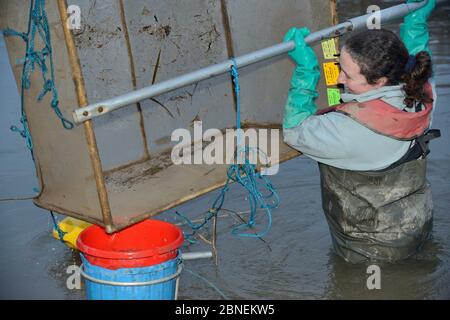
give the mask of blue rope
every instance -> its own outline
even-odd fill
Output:
[[[55,229],[58,233],[59,239],[63,244],[64,242],[64,237],[67,232],[62,231],[58,225],[55,217],[53,212],[51,210],[50,213],[52,218],[54,231]]]
[[[26,44],[25,57],[17,63],[23,63],[21,79],[21,113],[20,122],[23,128],[21,129],[15,125],[10,126],[10,130],[20,134],[26,141],[27,148],[30,150],[33,161],[35,161],[33,150],[33,143],[24,106],[25,90],[29,89],[31,85],[30,76],[36,70],[36,65],[40,68],[43,81],[43,87],[37,99],[39,103],[49,91],[52,94],[51,107],[60,120],[65,129],[71,129],[74,127],[73,123],[64,118],[59,107],[58,91],[55,85],[55,79],[51,40],[51,35],[45,8],[45,0],[31,0],[30,5],[27,33],[21,32],[8,28],[2,31],[4,36],[16,36],[21,38]],[[58,233],[61,241],[64,242],[63,238],[66,233],[61,230],[58,226],[52,211],[50,211],[55,229]],[[45,46],[40,50],[36,50],[35,43],[36,33],[38,33],[41,40]],[[47,64],[47,57],[49,61],[50,71],[50,76],[48,75],[49,71]]]
[[[256,171],[256,165],[249,163],[249,156],[250,148],[242,147],[241,119],[240,118],[240,94],[239,75],[236,60],[232,58],[233,64],[230,71],[233,81],[236,100],[236,115],[237,141],[237,158],[243,153],[245,161],[243,164],[233,164],[228,168],[227,175],[227,180],[219,195],[214,202],[211,209],[207,213],[202,223],[196,224],[192,223],[189,219],[177,211],[176,214],[185,220],[193,232],[185,235],[186,240],[192,243],[191,239],[195,234],[199,230],[220,211],[224,202],[226,192],[229,190],[230,183],[236,182],[246,189],[249,195],[250,214],[247,223],[242,224],[232,229],[232,234],[244,237],[262,237],[270,230],[272,223],[272,218],[271,209],[278,207],[279,203],[279,198],[275,188],[267,177]],[[246,233],[246,231],[255,227],[255,217],[258,208],[263,208],[268,220],[267,226],[263,231],[256,233]],[[265,192],[261,191],[265,189]]]
[[[222,189],[219,195],[213,203],[212,207],[208,210],[206,215],[202,223],[196,224],[194,223],[188,218],[179,212],[178,211],[174,212],[183,219],[193,231],[190,233],[182,232],[184,233],[184,237],[188,242],[192,244],[196,242],[194,239],[195,234],[205,226],[212,218],[216,216],[219,211],[220,211],[225,199],[225,195],[229,188],[229,180],[226,184]]]
[[[237,67],[237,63],[234,57],[231,59],[233,63],[231,67],[230,73],[232,77],[233,85],[234,83],[234,88],[236,99],[236,125],[237,129],[241,129],[240,110],[240,92],[239,75]]]
[[[2,31],[4,36],[19,36],[26,44],[25,57],[21,62],[23,63],[21,87],[21,116],[20,121],[22,125],[22,130],[13,124],[10,129],[14,132],[16,132],[26,139],[27,148],[31,151],[34,160],[32,140],[24,107],[24,91],[30,88],[31,83],[30,78],[31,73],[36,69],[36,65],[40,68],[44,84],[37,100],[39,102],[44,98],[47,93],[51,92],[52,96],[51,107],[60,120],[65,129],[71,129],[74,127],[73,123],[64,118],[59,107],[58,91],[55,85],[55,80],[50,30],[45,9],[45,0],[30,0],[30,7],[27,34],[8,28]],[[35,43],[36,33],[38,33],[40,38],[45,46],[40,50],[36,50]],[[47,65],[47,57],[49,61],[49,68]]]

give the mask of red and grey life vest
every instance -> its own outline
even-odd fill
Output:
[[[430,125],[431,113],[433,107],[433,103],[424,103],[425,107],[422,111],[416,112],[406,112],[398,109],[379,99],[375,99],[367,102],[349,102],[341,104],[337,106],[321,110],[316,113],[319,115],[334,111],[345,114],[354,120],[375,132],[398,140],[412,140],[424,134]],[[429,96],[432,96],[432,90],[431,86],[428,82],[425,87],[425,90]]]
[[[329,108],[318,110],[317,115],[321,115],[330,112],[338,112],[346,115],[364,126],[377,133],[399,140],[409,141],[416,140],[413,145],[403,157],[384,170],[390,169],[404,163],[421,157],[425,158],[429,152],[428,145],[429,141],[440,136],[440,131],[435,129],[429,130],[433,106],[432,102],[424,104],[425,108],[420,111],[412,112],[406,112],[392,106],[380,99],[376,99],[366,102],[348,102]],[[428,96],[432,96],[432,86],[427,82],[424,89]]]

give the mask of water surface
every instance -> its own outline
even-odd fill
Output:
[[[262,239],[234,237],[229,231],[239,222],[232,216],[220,218],[218,224],[218,266],[211,260],[186,261],[186,268],[217,286],[227,297],[237,299],[450,299],[450,293],[450,191],[450,108],[448,104],[450,97],[450,3],[446,3],[434,13],[430,23],[431,41],[439,101],[432,126],[441,129],[442,137],[432,142],[428,165],[428,178],[432,186],[434,206],[434,224],[432,238],[417,255],[400,263],[379,265],[381,269],[381,290],[368,290],[366,286],[368,264],[354,265],[345,262],[334,254],[328,228],[321,206],[318,166],[315,162],[304,156],[284,163],[276,176],[270,177],[280,194],[281,206],[273,211],[273,223],[270,233]],[[31,201],[0,202],[0,242],[2,246],[0,253],[0,299],[84,299],[84,290],[69,290],[66,286],[66,267],[79,261],[77,254],[51,237],[52,223],[49,213],[34,206]],[[9,131],[9,125],[18,123],[20,106],[16,87],[7,61],[3,39],[0,39],[0,93],[2,97],[0,124],[0,198],[33,194],[33,188],[37,186],[33,163],[23,140],[16,134]],[[223,299],[209,284],[188,272],[183,272],[180,282],[179,299]],[[212,203],[219,191],[215,191],[176,208],[192,218],[199,217]],[[241,188],[233,184],[223,208],[238,211],[247,211],[247,201]],[[341,19],[363,14],[371,1],[347,1],[339,1],[339,12]],[[209,250],[208,246],[201,241],[183,250],[188,251]],[[174,222],[174,209],[158,216]],[[381,1],[381,8],[399,3],[397,1]],[[264,225],[264,215],[257,215],[257,223]]]

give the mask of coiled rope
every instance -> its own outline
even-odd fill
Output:
[[[279,197],[275,188],[267,177],[256,171],[256,165],[249,162],[249,152],[252,151],[249,147],[245,147],[242,142],[242,134],[240,114],[240,94],[239,75],[236,60],[232,58],[233,64],[230,71],[232,77],[236,100],[236,115],[237,143],[236,158],[243,157],[245,163],[239,164],[240,160],[230,166],[227,172],[227,180],[220,193],[213,203],[212,207],[208,210],[206,215],[202,222],[197,224],[194,223],[180,212],[176,211],[176,215],[182,217],[193,231],[189,234],[185,233],[185,237],[188,242],[194,243],[193,236],[209,222],[212,218],[216,216],[221,209],[225,199],[225,195],[228,190],[231,183],[236,182],[247,190],[250,212],[247,222],[237,226],[232,229],[231,234],[243,237],[263,237],[270,230],[272,223],[272,216],[271,209],[278,207],[279,203]],[[268,220],[266,227],[261,232],[251,233],[247,232],[256,226],[255,217],[258,208],[263,208]]]

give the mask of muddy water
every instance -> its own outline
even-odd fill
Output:
[[[231,228],[238,223],[234,215],[221,217],[218,222],[218,266],[211,260],[186,261],[186,269],[194,273],[184,272],[180,281],[179,299],[222,299],[221,295],[210,284],[214,284],[226,297],[238,299],[440,299],[450,299],[450,153],[450,108],[447,102],[450,97],[450,4],[449,1],[435,12],[430,22],[431,40],[439,101],[432,126],[441,129],[442,138],[433,141],[428,166],[428,178],[432,186],[434,206],[434,225],[432,238],[417,255],[400,263],[379,265],[381,270],[381,290],[367,290],[367,265],[349,265],[334,254],[328,229],[321,207],[318,167],[316,163],[304,157],[297,158],[282,165],[278,174],[271,179],[280,194],[281,206],[273,211],[273,223],[270,233],[263,238],[242,238],[231,235]],[[0,202],[1,219],[0,224],[0,299],[84,299],[84,290],[69,290],[66,286],[66,267],[79,262],[78,255],[51,237],[52,222],[48,213],[36,207],[29,201]],[[32,161],[22,139],[9,131],[9,125],[19,122],[19,101],[6,58],[4,42],[0,40],[0,90],[2,98],[0,124],[0,198],[33,194],[33,188],[37,185]],[[216,191],[176,208],[191,218],[199,217],[218,195]],[[339,12],[341,19],[362,14],[372,1],[339,1]],[[238,211],[247,210],[247,201],[239,187],[233,184],[223,208]],[[186,251],[209,250],[208,246],[202,241],[182,249]],[[174,217],[175,209],[162,214],[159,218],[179,222]],[[392,6],[397,1],[382,1],[380,7]],[[260,213],[256,222],[262,226],[266,221]]]

